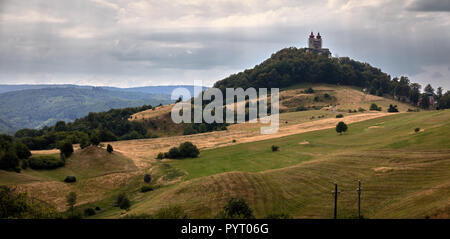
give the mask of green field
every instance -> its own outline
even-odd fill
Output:
[[[450,194],[450,140],[448,136],[450,129],[450,110],[426,112],[397,114],[350,125],[347,133],[339,136],[333,129],[317,131],[280,138],[202,151],[200,158],[183,160],[172,160],[165,163],[186,173],[182,182],[136,198],[130,213],[147,213],[170,204],[180,204],[192,217],[213,217],[230,197],[243,197],[250,203],[258,217],[275,212],[286,212],[296,217],[328,218],[332,216],[332,196],[333,182],[337,182],[342,192],[339,197],[339,216],[345,218],[356,215],[356,194],[357,180],[361,180],[364,188],[362,205],[364,216],[370,218],[411,218],[440,217],[448,214]],[[270,148],[274,144],[280,146],[280,152],[272,152]],[[414,128],[420,128],[421,132],[415,133]],[[307,141],[310,144],[299,144]]]

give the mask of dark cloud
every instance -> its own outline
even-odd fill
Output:
[[[434,12],[443,12],[450,11],[450,0],[414,0],[408,7],[409,10],[417,11]]]
[[[350,2],[335,0],[330,7],[326,1],[292,1],[264,3],[233,1],[226,2],[207,0],[198,5],[175,0],[162,4],[158,1],[95,0],[87,1],[31,0],[25,1],[0,0],[0,81],[8,83],[45,83],[50,80],[63,83],[77,83],[77,78],[93,84],[123,85],[168,84],[185,83],[200,78],[208,80],[210,84],[231,74],[254,66],[269,57],[273,53],[285,47],[305,47],[310,30],[320,31],[324,39],[324,46],[340,56],[348,56],[371,64],[394,76],[405,74],[412,76],[423,73],[425,66],[444,65],[444,71],[428,71],[430,77],[433,72],[442,73],[443,79],[449,77],[447,67],[450,63],[450,33],[447,29],[450,22],[449,16],[442,13],[421,13],[420,20],[415,11],[405,11],[404,4],[394,0],[389,5],[379,4],[375,1]],[[428,1],[415,1],[409,8],[415,7],[416,11],[425,11]]]

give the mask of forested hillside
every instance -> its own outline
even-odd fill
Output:
[[[443,94],[441,88],[436,91],[428,84],[424,89],[427,95],[421,94],[420,90],[422,86],[416,83],[412,83],[407,77],[394,78],[367,63],[358,62],[347,57],[331,58],[313,53],[307,53],[304,48],[300,49],[294,48],[285,48],[272,55],[269,59],[251,69],[232,75],[220,81],[216,82],[214,86],[223,90],[229,87],[237,88],[238,87],[247,88],[251,87],[258,88],[283,88],[302,83],[323,83],[355,86],[364,88],[371,94],[382,96],[388,95],[403,102],[409,102],[413,104],[423,103],[422,108],[426,108],[430,107],[427,100],[420,101],[420,97],[426,99],[429,95],[433,95],[436,99],[440,99]],[[443,102],[441,108],[446,108],[447,103]]]
[[[57,88],[52,88],[34,89],[15,91],[0,94],[0,113],[1,117],[0,124],[0,130],[3,132],[9,132],[23,128],[39,128],[54,124],[58,121],[71,121],[85,116],[90,112],[97,112],[106,111],[113,108],[118,108],[133,107],[145,105],[157,105],[170,103],[169,95],[161,94],[153,94],[134,92],[130,92],[115,90],[114,91],[93,87],[89,88],[69,87],[61,87]]]

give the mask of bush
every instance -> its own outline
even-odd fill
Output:
[[[383,108],[379,107],[374,103],[372,103],[370,107],[370,110],[373,111],[381,111],[382,109]]]
[[[153,191],[153,187],[146,185],[145,185],[141,187],[140,191],[143,193],[151,191]]]
[[[172,147],[167,153],[167,158],[171,158],[175,159],[180,157],[180,153],[178,148],[176,147]]]
[[[16,153],[19,159],[27,159],[31,156],[31,152],[30,151],[25,144],[18,142],[17,143],[16,141],[15,146]]]
[[[97,146],[101,143],[99,135],[95,133],[93,133],[90,138],[90,143],[91,141],[92,145]]]
[[[107,146],[107,151],[108,153],[112,153],[114,151],[112,146],[109,144]]]
[[[144,177],[144,182],[149,183],[151,182],[151,175],[149,174],[145,174]]]
[[[63,153],[66,158],[67,158],[71,156],[71,155],[74,151],[72,143],[68,141],[63,141],[65,142],[60,143],[59,148],[62,155]]]
[[[27,164],[30,168],[37,170],[41,170],[48,169],[46,170],[52,169],[54,169],[65,166],[64,155],[65,154],[61,154],[61,158],[60,158],[56,156],[47,155],[37,156],[33,156],[32,158],[24,160],[23,164]]]
[[[394,105],[390,104],[388,110],[388,112],[392,113],[397,112],[399,112],[397,108],[397,105]]]
[[[76,177],[74,176],[66,176],[66,179],[65,177],[64,182],[69,183],[76,182]]]
[[[178,147],[173,147],[167,152],[163,154],[164,159],[165,158],[170,158],[174,159],[181,158],[193,158],[198,157],[199,153],[200,153],[198,149],[195,145],[190,142],[184,142],[177,148]]]
[[[336,115],[336,118],[343,118],[345,116],[343,114],[340,114]]]
[[[124,193],[120,193],[117,197],[115,206],[119,207],[121,209],[127,210],[131,207],[131,203],[126,194]]]
[[[307,89],[303,92],[305,93],[308,94],[310,94],[314,93],[314,91],[311,87]]]
[[[84,215],[87,216],[92,216],[96,214],[95,210],[92,208],[86,208],[84,211]]]
[[[161,160],[164,158],[164,153],[160,152],[157,154],[157,155],[156,159]]]
[[[233,198],[228,201],[228,202],[224,207],[222,212],[219,213],[217,217],[219,218],[230,219],[254,219],[253,211],[252,210],[248,205],[244,199],[239,199]]]
[[[98,207],[95,207],[96,212],[97,211],[100,211],[101,209],[101,208],[97,206]]]
[[[345,123],[341,121],[341,122],[338,123],[336,127],[336,131],[341,134],[342,134],[342,133],[347,131],[348,127]]]
[[[180,144],[179,148],[180,156],[183,157],[187,157],[194,158],[198,157],[199,153],[200,153],[198,149],[195,145],[190,142],[185,142],[181,144]]]
[[[415,130],[415,133],[418,133],[420,130],[420,128],[415,128],[414,132]]]
[[[279,150],[279,146],[273,145],[271,146],[272,152],[280,151]]]
[[[236,140],[234,139],[233,138],[232,143],[236,143]]]
[[[367,111],[363,108],[359,107],[358,110],[358,112],[364,112]]]

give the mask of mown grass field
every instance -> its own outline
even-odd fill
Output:
[[[230,197],[243,197],[249,202],[258,217],[277,212],[286,212],[298,218],[330,218],[332,214],[332,196],[333,182],[337,182],[340,188],[338,212],[341,218],[348,218],[356,215],[357,198],[356,194],[357,180],[361,180],[363,185],[362,203],[363,215],[369,218],[410,218],[445,217],[450,209],[450,140],[448,136],[450,129],[450,110],[425,112],[396,114],[349,125],[349,132],[339,136],[334,129],[315,131],[302,134],[202,151],[201,155],[198,159],[174,160],[163,162],[181,170],[186,174],[180,183],[143,195],[138,195],[129,213],[147,213],[170,204],[179,204],[193,217],[213,217]],[[272,152],[269,147],[274,144],[280,146],[280,152]],[[416,127],[422,128],[419,133],[413,132]]]

